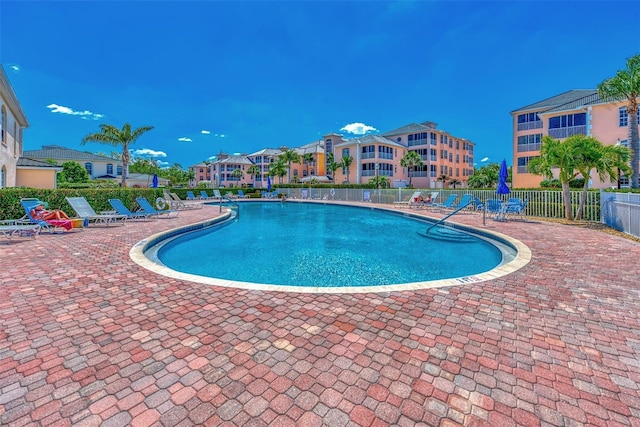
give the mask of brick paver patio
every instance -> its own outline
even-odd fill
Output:
[[[92,227],[80,233],[49,235],[0,247],[0,425],[157,426],[228,425],[253,426],[543,426],[640,426],[640,338],[639,245],[632,241],[593,230],[551,223],[489,222],[484,227],[479,216],[463,215],[457,221],[499,231],[521,240],[533,250],[532,262],[517,272],[492,281],[447,288],[377,294],[290,294],[214,287],[166,278],[146,270],[129,260],[130,247],[155,232],[217,215],[217,208],[182,213],[177,219],[130,223],[121,227]]]

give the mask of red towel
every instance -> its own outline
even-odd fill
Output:
[[[73,224],[71,220],[63,219],[57,219],[53,220],[48,220],[46,221],[47,223],[52,225],[55,227],[61,227],[66,229],[67,231],[72,229],[73,228]]]

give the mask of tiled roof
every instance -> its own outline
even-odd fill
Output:
[[[84,151],[80,151],[56,145],[47,145],[49,146],[44,146],[39,150],[31,150],[23,152],[23,156],[38,159],[70,160],[93,161],[98,161],[105,162],[109,161],[113,162],[118,160],[109,157],[96,155],[92,153]]]
[[[282,151],[278,149],[266,148],[259,151],[249,154],[249,156],[273,156],[278,155],[282,153]]]
[[[425,122],[420,124],[414,123],[406,125],[394,130],[386,132],[381,134],[383,136],[391,136],[423,132],[430,130],[435,130],[438,124],[431,122]]]
[[[598,93],[595,89],[575,89],[563,93],[514,110],[510,113],[533,110],[541,110],[545,111],[567,104],[573,103],[587,97]]]
[[[374,144],[376,143],[381,144],[385,144],[405,148],[404,146],[392,140],[379,135],[368,135],[358,138],[354,138],[340,143],[335,145],[334,148],[338,148],[342,146],[349,146],[355,144]]]
[[[223,159],[214,163],[221,163],[242,164],[246,164],[250,165],[254,163],[250,161],[247,156],[237,155],[232,155],[227,158]]]
[[[62,166],[54,165],[48,162],[40,160],[24,157],[20,157],[17,162],[17,167],[26,167],[49,168],[53,169],[62,170]]]

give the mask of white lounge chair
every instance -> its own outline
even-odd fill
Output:
[[[420,197],[422,192],[420,191],[415,191],[411,197],[407,200],[403,201],[399,201],[392,203],[397,207],[411,207],[412,204],[416,203],[416,200]]]
[[[75,212],[78,217],[86,219],[90,222],[97,224],[111,225],[112,224],[124,224],[126,216],[113,213],[114,212],[102,212],[98,215],[95,211],[84,197],[66,197],[66,200]]]

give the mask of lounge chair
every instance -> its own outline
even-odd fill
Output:
[[[473,205],[473,196],[470,194],[464,194],[460,200],[455,206],[451,206],[450,209],[463,209],[469,207]]]
[[[244,193],[244,191],[240,189],[238,191],[238,197],[241,198],[249,198],[249,195]]]
[[[209,196],[205,190],[201,190],[200,193],[200,199],[204,199],[207,200],[211,198],[211,196]]]
[[[457,199],[457,194],[452,194],[448,196],[448,198],[442,203],[432,203],[431,206],[437,209],[442,210],[450,209],[454,207],[455,206],[455,202]]]
[[[199,200],[199,198],[196,198],[193,192],[194,191],[187,191],[186,194],[186,200],[192,201]]]
[[[178,216],[179,212],[178,210],[159,210],[155,209],[147,199],[141,196],[136,198],[136,200],[141,209],[141,211],[146,213],[150,216],[162,217],[162,215],[166,215],[167,218],[174,217]]]
[[[124,224],[126,217],[113,212],[102,212],[98,215],[95,211],[84,197],[66,197],[67,202],[75,212],[77,216],[95,224],[102,224],[106,225],[117,224]]]
[[[10,240],[15,237],[31,237],[35,239],[35,236],[40,233],[42,227],[38,224],[6,224],[0,225],[0,234],[8,240]]]
[[[132,212],[129,208],[127,208],[121,200],[113,198],[108,200],[111,205],[115,210],[118,214],[126,216],[127,219],[141,219],[146,220],[153,216],[150,214],[143,211]]]
[[[218,189],[214,189],[213,192],[213,198],[217,199],[218,200],[222,199],[223,196],[222,195]]]
[[[170,198],[174,201],[175,205],[173,204],[171,205],[171,209],[177,209],[175,210],[186,209],[196,209],[204,207],[204,201],[196,199],[192,200],[182,200],[176,193],[170,192],[169,193]]]
[[[84,220],[79,218],[75,221],[72,219],[49,219],[45,220],[36,218],[32,215],[32,211],[39,205],[43,205],[45,203],[36,198],[23,198],[21,201],[21,205],[25,212],[25,216],[20,220],[26,224],[32,224],[39,225],[42,229],[51,233],[66,230],[68,231],[74,228],[82,229],[84,225]]]
[[[416,203],[416,200],[421,196],[422,192],[420,191],[415,191],[411,197],[407,200],[403,201],[399,201],[392,203],[397,207],[411,207],[412,204]]]

